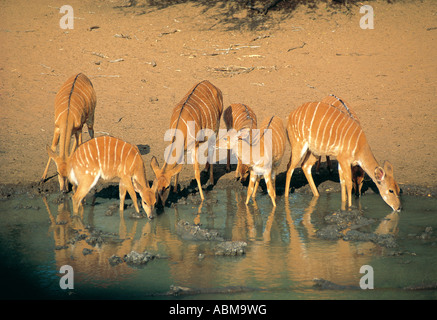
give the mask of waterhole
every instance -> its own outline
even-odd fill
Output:
[[[432,198],[403,196],[403,212],[393,213],[377,194],[369,194],[354,200],[354,209],[347,211],[340,211],[340,194],[322,194],[318,199],[306,194],[291,194],[288,200],[279,195],[275,209],[266,193],[259,192],[255,200],[245,205],[245,191],[213,190],[206,192],[206,200],[199,206],[198,194],[184,198],[159,212],[153,220],[135,216],[130,206],[120,215],[118,198],[87,196],[83,212],[73,215],[70,195],[53,194],[47,197],[20,195],[0,202],[0,265],[2,277],[1,298],[57,299],[299,299],[437,299],[437,200]],[[372,289],[363,289],[359,283],[366,274],[360,272],[361,266],[369,266],[373,269]],[[74,273],[69,281],[75,287],[64,289],[60,285],[67,273],[59,271],[65,265],[70,266]]]

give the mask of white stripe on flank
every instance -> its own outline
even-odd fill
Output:
[[[341,143],[340,145],[342,149],[342,152],[346,152],[348,150],[346,149],[345,151],[345,144],[344,146],[345,142],[345,141],[348,136],[349,135],[347,135],[351,127],[354,123],[354,122],[350,117],[349,122],[350,122],[349,126],[348,126],[346,131],[342,136]]]
[[[88,166],[88,164],[83,161],[82,154],[84,151],[82,147],[80,150],[76,152],[76,158],[78,162],[79,162],[81,166]]]
[[[136,152],[133,160],[131,165],[129,169],[129,172],[131,172],[132,168],[135,163],[136,158],[138,155],[138,153]]]
[[[354,134],[359,127],[356,125],[355,128],[355,130],[351,133],[347,149],[349,152],[350,148],[351,141],[352,139]]]
[[[92,155],[90,147],[90,143],[85,144],[87,145],[88,152],[90,156],[91,160],[93,158]],[[89,165],[91,163],[89,159],[88,158],[86,150],[84,150],[84,154],[86,159],[86,161]]]
[[[313,114],[312,120],[311,120],[309,128],[308,127],[309,132],[308,137],[309,143],[311,146],[312,134],[312,128],[313,122],[319,106],[320,104],[320,102],[319,102],[316,107]]]
[[[323,141],[324,140],[320,141],[318,139],[320,129],[322,126],[326,128],[326,123],[323,122],[326,115],[330,110],[328,107],[326,111],[325,112],[325,113],[321,119],[318,126],[316,136],[314,142],[318,147],[318,149],[320,149],[324,146],[321,145]]]
[[[115,169],[117,163],[116,159],[117,153],[117,149],[118,141],[120,140],[116,139],[116,142],[114,150],[114,156],[113,165],[113,169]]]
[[[309,108],[311,104],[307,104],[306,108],[305,109],[305,113],[304,118],[302,122],[302,127],[301,131],[297,131],[299,132],[299,137],[302,139],[306,138],[305,137],[305,132],[306,118],[308,111]],[[309,133],[309,128],[308,131]]]
[[[338,112],[337,111],[337,116],[333,122],[332,123],[329,134],[328,146],[327,149],[329,153],[331,149],[335,142],[336,141],[331,139],[333,139],[332,132],[333,128],[337,126],[335,125],[338,119],[338,117],[342,114]]]
[[[363,132],[363,130],[361,130],[356,140],[356,143],[354,148],[351,154],[352,154],[353,158],[355,155],[355,153],[358,146],[359,140],[360,137]]]
[[[335,138],[332,144],[333,149],[334,147],[334,152],[336,156],[338,151],[339,150],[339,146],[340,146],[338,142],[337,143],[338,131],[341,126],[341,125],[346,118],[343,116],[340,121],[336,127]],[[340,138],[341,140],[341,136],[339,136]]]
[[[96,148],[97,152],[97,158],[99,165],[100,170],[102,167],[100,157],[100,151],[97,143],[97,139],[95,139]]]
[[[124,161],[124,167],[123,171],[125,175],[126,174],[126,170],[127,160],[129,156],[130,152],[131,154],[132,149],[131,147],[126,155],[126,158],[125,156],[123,163]]]
[[[110,158],[111,152],[110,154],[111,150],[111,140],[109,140],[108,143],[107,151],[104,153],[107,154],[107,165],[106,167],[109,172],[109,169],[111,157]]]
[[[295,123],[299,124],[302,123],[302,127],[301,129],[303,132],[304,126],[304,120],[303,118],[301,123],[302,113],[302,108],[299,108],[297,112],[295,113],[299,113],[299,117],[297,118],[297,122]],[[293,113],[292,118],[293,116],[293,123],[297,116],[297,114]],[[301,136],[300,131],[298,131],[298,137],[300,138]]]
[[[106,136],[103,136],[103,151],[102,149],[103,157],[103,166],[101,168],[102,171],[105,172],[106,172],[106,149],[107,151],[106,144]]]
[[[324,137],[325,137],[326,130],[331,119],[335,113],[336,112],[331,112],[331,114],[329,118],[327,120],[325,125],[324,126],[323,134],[321,139],[321,143],[325,142],[324,141]],[[329,144],[329,137],[328,139],[325,146],[324,145],[325,150],[324,148],[325,153],[327,152]],[[333,126],[331,122],[331,130]]]
[[[58,117],[55,119],[55,123],[57,123],[61,115],[69,109],[66,109],[64,110],[63,111],[59,113]]]
[[[124,142],[123,146],[120,153],[120,157],[118,163],[119,169],[121,173],[121,166],[123,163],[123,159],[122,161],[123,157],[124,149],[126,145],[126,142]]]

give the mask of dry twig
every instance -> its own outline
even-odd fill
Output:
[[[303,48],[306,44],[304,41],[303,44],[300,46],[294,47],[287,50],[287,52],[289,52],[296,49]]]

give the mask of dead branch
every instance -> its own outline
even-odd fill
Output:
[[[90,76],[90,78],[104,77],[111,78],[118,78],[121,76],[119,75],[93,75],[95,76]]]
[[[128,35],[120,34],[115,34],[114,37],[119,38],[131,39],[132,38]]]
[[[164,32],[159,34],[159,37],[163,37],[162,36],[171,34],[176,33],[182,31],[178,29],[176,29],[168,32]]]
[[[236,66],[230,65],[232,66],[216,67],[212,68],[208,67],[208,71],[212,72],[221,73],[227,76],[232,76],[238,74],[243,74],[248,73],[254,70],[256,68],[254,67],[248,67]]]
[[[287,50],[287,52],[289,52],[296,49],[303,48],[306,44],[304,41],[303,44],[300,46],[294,47]]]
[[[90,54],[95,55],[102,58],[109,58],[109,57],[101,53],[93,52]]]

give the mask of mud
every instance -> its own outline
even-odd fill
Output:
[[[209,230],[201,228],[199,225],[193,225],[188,222],[183,220],[179,220],[176,226],[176,232],[181,238],[185,240],[204,241],[224,241],[223,237],[215,230]]]
[[[324,218],[326,225],[316,232],[316,236],[321,239],[330,240],[335,240],[342,239],[346,241],[370,241],[380,246],[388,248],[394,248],[398,247],[395,236],[391,234],[379,234],[372,232],[366,230],[366,227],[375,224],[376,220],[364,217],[362,212],[357,209],[352,209],[345,211],[339,211],[326,215]]]
[[[210,294],[231,294],[236,293],[263,291],[261,290],[263,289],[240,286],[233,286],[218,288],[193,288],[185,287],[181,286],[171,285],[170,290],[162,294],[155,294],[161,296],[176,296],[183,295],[183,296],[187,295]]]
[[[313,287],[318,289],[321,290],[360,290],[359,286],[346,285],[342,285],[320,278],[322,279],[313,279],[314,285],[313,283]]]
[[[215,253],[215,255],[220,256],[240,256],[245,254],[246,253],[245,248],[247,245],[247,243],[243,241],[226,241],[216,245],[214,249]]]

